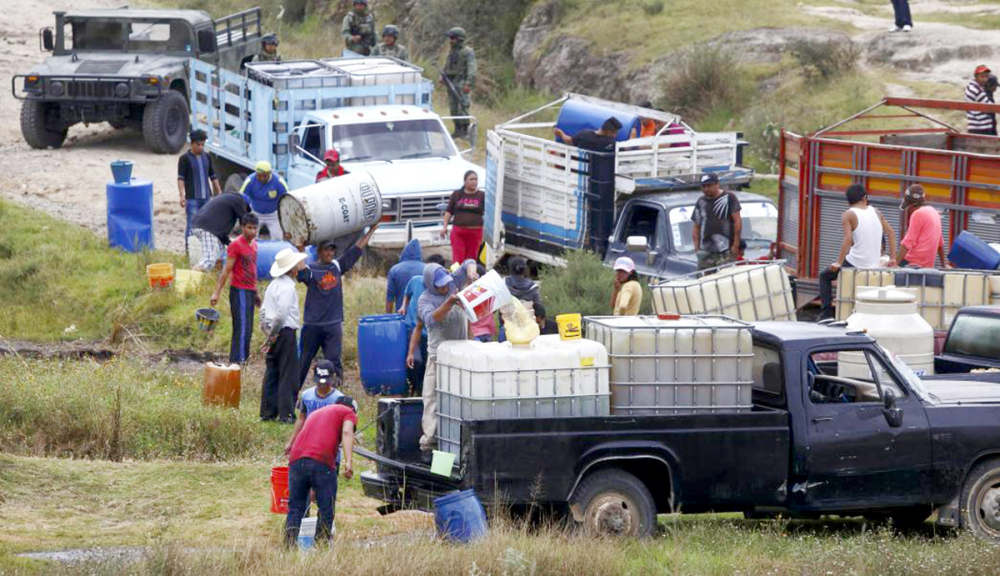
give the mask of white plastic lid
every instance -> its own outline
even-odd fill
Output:
[[[898,303],[917,302],[917,290],[908,288],[898,288],[894,286],[886,286],[884,287],[858,287],[856,293],[856,299],[860,301]]]

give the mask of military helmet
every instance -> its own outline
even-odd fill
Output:
[[[261,45],[268,45],[279,46],[279,40],[275,34],[268,34],[263,36],[261,40]]]
[[[361,4],[366,6],[368,5],[368,1],[366,0],[352,0],[352,4],[356,5],[357,4]]]
[[[399,29],[396,25],[388,24],[383,27],[382,36],[390,35],[398,38],[400,33]]]
[[[454,27],[447,31],[447,36],[450,38],[457,38],[464,41],[467,37],[466,31],[460,27]]]

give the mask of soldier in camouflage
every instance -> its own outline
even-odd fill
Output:
[[[347,13],[343,20],[341,32],[347,49],[365,56],[370,55],[372,49],[376,44],[376,28],[374,11],[368,10],[368,0],[354,0],[353,5],[353,10]]]
[[[392,57],[404,61],[409,61],[409,55],[406,47],[398,43],[399,29],[395,25],[389,24],[382,29],[382,36],[383,42],[378,44],[371,52],[371,56],[383,56]]]
[[[472,90],[474,89],[477,69],[474,50],[464,44],[467,37],[465,30],[459,27],[455,27],[446,32],[451,44],[451,48],[442,74],[448,80],[446,84],[449,96],[450,112],[452,116],[468,116],[470,111]],[[469,120],[454,120],[455,132],[451,135],[456,138],[464,138],[468,136]]]
[[[253,57],[253,62],[281,62],[281,57],[277,50],[279,43],[277,36],[274,34],[268,34],[261,39],[261,51]]]

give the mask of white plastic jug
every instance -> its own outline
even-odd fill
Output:
[[[314,547],[315,541],[315,537],[317,518],[315,517],[306,518],[302,519],[297,542],[300,550],[308,550]]]
[[[512,297],[502,277],[496,271],[490,270],[478,280],[458,293],[458,299],[470,321],[474,322],[488,315],[492,314],[511,301]]]

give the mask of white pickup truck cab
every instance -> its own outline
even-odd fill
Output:
[[[447,202],[452,192],[462,187],[464,174],[471,169],[477,173],[482,184],[485,178],[483,169],[464,158],[449,134],[442,118],[429,109],[410,105],[377,105],[325,110],[307,114],[296,130],[297,145],[290,158],[286,179],[290,188],[295,189],[314,183],[317,173],[323,168],[322,157],[326,150],[335,149],[340,153],[342,166],[347,171],[366,171],[375,179],[383,198],[383,223],[370,243],[375,249],[400,250],[410,238],[418,238],[423,246],[442,250],[449,245],[447,239],[440,238],[442,215],[440,205]]]

